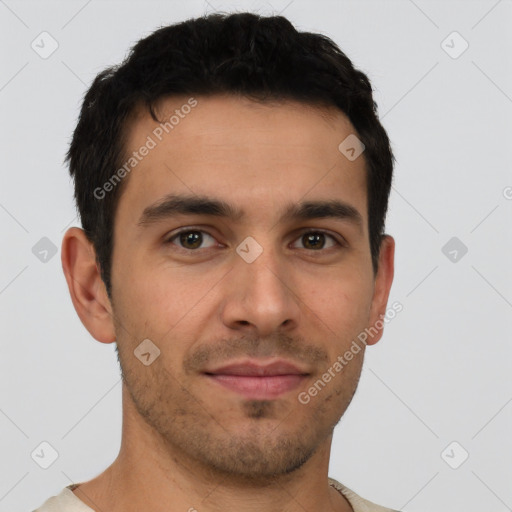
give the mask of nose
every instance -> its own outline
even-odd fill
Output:
[[[294,329],[298,326],[300,311],[300,303],[289,262],[279,257],[271,249],[265,249],[256,259],[250,263],[237,255],[233,263],[234,267],[229,274],[225,296],[221,308],[222,321],[228,328],[239,331],[249,331],[254,335],[262,337],[268,336],[277,331],[286,332]]]

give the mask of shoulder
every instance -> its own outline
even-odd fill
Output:
[[[364,499],[358,495],[353,491],[342,484],[335,479],[329,478],[329,484],[341,493],[347,499],[354,510],[354,512],[400,512],[395,510],[384,507]]]
[[[64,488],[59,494],[49,498],[38,508],[32,512],[94,512],[91,508],[86,505],[72,492],[73,484]]]

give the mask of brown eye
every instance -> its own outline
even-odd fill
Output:
[[[181,233],[179,236],[179,240],[183,247],[187,249],[196,249],[201,246],[202,240],[202,234],[198,231],[191,231],[189,232]]]
[[[205,239],[209,238],[214,241],[216,240],[210,235],[204,231],[200,230],[192,230],[184,230],[176,234],[167,240],[166,244],[174,244],[174,241],[177,240],[177,244],[179,248],[192,251],[202,248],[209,248],[207,247],[201,247],[205,240]],[[214,244],[209,246],[214,247]]]
[[[305,249],[316,251],[326,248],[326,240],[327,239],[331,239],[333,242],[331,246],[327,248],[331,248],[337,245],[342,246],[333,236],[322,231],[309,231],[302,234],[299,239],[302,243]]]

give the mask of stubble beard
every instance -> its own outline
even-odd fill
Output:
[[[158,436],[172,458],[191,468],[203,468],[205,473],[211,476],[213,471],[220,478],[245,485],[262,486],[275,482],[276,478],[291,474],[305,464],[332,433],[334,428],[350,403],[356,390],[360,374],[360,367],[348,382],[340,377],[339,385],[325,390],[307,405],[301,405],[296,401],[286,402],[270,400],[244,400],[241,405],[241,420],[231,425],[212,404],[207,404],[184,387],[180,386],[177,381],[163,365],[163,357],[158,365],[136,368],[137,359],[128,364],[119,355],[122,376],[132,401],[139,414]],[[311,407],[305,421],[304,407]]]

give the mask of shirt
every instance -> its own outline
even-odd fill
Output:
[[[72,491],[78,484],[71,484],[63,489],[59,494],[48,499],[37,509],[32,512],[95,512],[78,498]],[[354,492],[332,478],[329,478],[329,484],[344,496],[350,504],[355,512],[399,512],[394,510],[377,505],[360,497]]]

